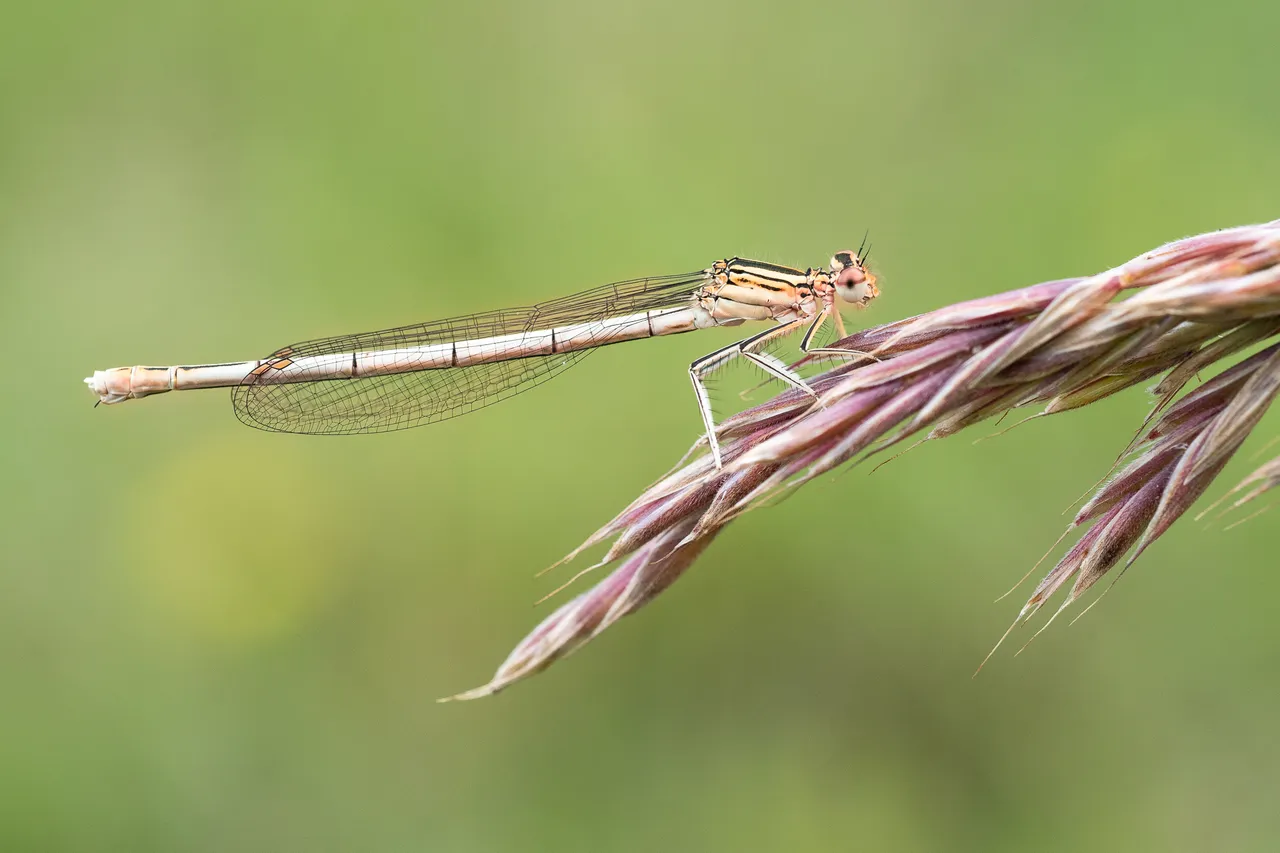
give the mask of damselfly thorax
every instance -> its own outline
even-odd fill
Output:
[[[816,332],[828,318],[844,337],[837,299],[862,308],[878,295],[875,276],[866,270],[861,252],[836,252],[829,269],[799,269],[738,258],[722,260],[699,272],[622,281],[530,307],[496,311],[374,332],[325,338],[293,344],[263,359],[241,362],[161,367],[134,366],[98,371],[84,382],[107,404],[174,390],[231,387],[236,417],[253,427],[272,431],[315,434],[347,434],[391,431],[439,421],[481,408],[552,378],[597,347],[620,342],[756,321],[772,322],[764,331],[694,361],[689,370],[712,454],[718,467],[721,457],[704,376],[739,355],[753,361],[773,377],[812,394],[806,382],[782,361],[762,350],[773,340],[803,329],[802,352],[850,353],[812,347]]]

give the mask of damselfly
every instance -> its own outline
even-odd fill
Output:
[[[176,390],[231,387],[236,417],[250,426],[271,431],[314,434],[347,434],[391,431],[441,421],[503,400],[556,376],[598,346],[753,321],[774,321],[772,327],[696,360],[688,369],[716,467],[722,463],[705,377],[708,372],[741,355],[773,377],[812,394],[803,378],[764,348],[773,341],[806,327],[800,347],[806,354],[828,351],[812,345],[819,329],[829,317],[842,338],[845,332],[836,299],[864,307],[880,293],[860,251],[836,252],[829,268],[804,270],[738,258],[722,260],[699,272],[622,281],[529,307],[496,311],[368,333],[323,338],[287,346],[258,361],[162,367],[134,366],[97,371],[84,381],[105,404]]]

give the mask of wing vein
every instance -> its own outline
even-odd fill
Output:
[[[313,434],[345,434],[387,432],[441,421],[482,408],[548,381],[585,357],[592,349],[533,355],[486,363],[341,378],[305,380],[298,360],[318,356],[351,356],[353,373],[357,354],[452,344],[451,364],[456,365],[458,342],[532,333],[619,316],[684,307],[704,282],[703,272],[623,281],[522,308],[504,309],[372,332],[327,337],[301,342],[277,351],[276,355],[287,355],[292,362],[279,370],[282,375],[269,384],[253,374],[232,390],[233,406],[241,422],[268,431]]]

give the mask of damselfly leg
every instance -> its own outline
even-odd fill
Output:
[[[811,395],[816,396],[812,388],[797,374],[777,357],[757,351],[769,342],[792,333],[807,321],[807,317],[799,317],[699,358],[690,365],[689,371],[713,459],[717,468],[722,467],[722,456],[717,438],[714,418],[707,390],[703,380],[704,376],[739,356],[745,357],[765,370],[771,377],[776,378]]]

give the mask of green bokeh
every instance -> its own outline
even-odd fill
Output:
[[[807,266],[871,233],[884,294],[867,319],[881,321],[1040,280],[1101,270],[1172,237],[1280,216],[1277,6],[1225,1],[1174,14],[1168,4],[842,3],[479,4],[170,2],[7,4],[0,10],[0,338],[6,372],[0,535],[0,850],[788,850],[1271,849],[1280,830],[1275,535],[1265,520],[1229,531],[1184,520],[1075,628],[1061,620],[1020,658],[1001,653],[978,680],[969,675],[1019,607],[992,603],[1058,536],[1062,509],[1102,473],[1147,409],[1138,392],[974,446],[964,437],[924,447],[876,473],[831,477],[731,527],[675,589],[571,660],[491,701],[438,707],[433,699],[479,683],[547,609],[528,606],[557,581],[531,576],[580,541],[676,459],[700,428],[683,367],[732,331],[611,347],[545,388],[467,418],[401,434],[338,439],[269,435],[240,427],[219,391],[95,409],[78,380],[95,367],[252,358],[294,340],[536,301],[614,279],[692,269],[734,253]],[[757,377],[738,369],[720,381],[725,405]],[[1238,459],[1215,494],[1250,468]]]

